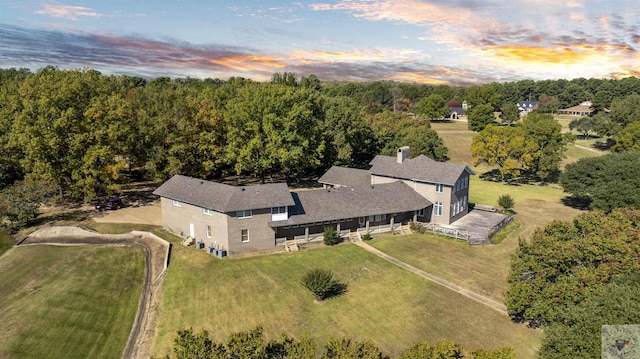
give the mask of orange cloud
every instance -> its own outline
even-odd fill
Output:
[[[425,84],[438,85],[442,85],[449,84],[449,82],[444,80],[434,78],[420,72],[399,72],[401,73],[396,73],[389,77],[383,79],[383,80],[403,82],[407,82]]]
[[[570,48],[549,48],[514,45],[516,46],[505,45],[491,48],[483,51],[491,54],[497,57],[511,61],[516,61],[528,63],[561,64],[573,64],[582,62],[597,56],[590,52],[582,51],[582,47],[578,46],[574,49]]]
[[[55,17],[67,18],[71,20],[78,20],[78,18],[82,16],[89,17],[100,17],[101,15],[91,9],[86,7],[65,5],[55,5],[45,4],[43,8],[35,12],[38,14],[45,15],[49,15]]]

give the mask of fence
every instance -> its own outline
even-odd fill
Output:
[[[467,231],[463,231],[451,228],[444,227],[433,223],[429,223],[427,224],[421,224],[429,231],[438,234],[458,239],[463,240],[469,241],[472,235]]]

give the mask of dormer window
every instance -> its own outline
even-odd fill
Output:
[[[271,209],[272,221],[275,221],[284,220],[288,219],[288,214],[287,207],[285,206],[282,206],[278,207],[272,207]]]

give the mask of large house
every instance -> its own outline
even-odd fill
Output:
[[[163,227],[182,237],[188,237],[226,250],[230,255],[274,249],[288,239],[309,237],[322,232],[326,226],[331,226],[343,235],[353,231],[367,232],[373,228],[382,226],[391,228],[412,221],[448,224],[464,216],[468,211],[469,176],[475,173],[466,165],[437,162],[423,155],[409,159],[409,147],[398,148],[397,157],[377,156],[370,162],[371,168],[367,170],[356,169],[334,166],[318,180],[325,188],[291,192],[285,184],[269,184],[237,187],[179,175],[174,176],[153,192],[161,197]]]
[[[589,101],[585,101],[579,104],[579,105],[563,109],[558,110],[558,113],[561,114],[577,116],[589,116],[593,111],[592,107],[592,103]]]

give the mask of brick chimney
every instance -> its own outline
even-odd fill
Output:
[[[404,160],[409,158],[410,154],[410,147],[408,146],[404,146],[397,149],[397,163],[402,163]]]

